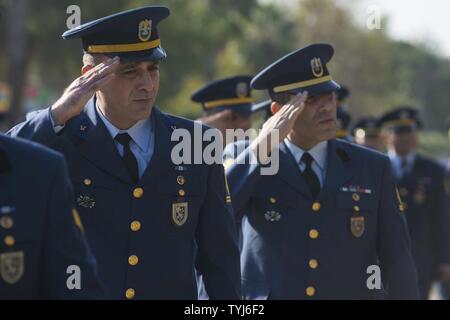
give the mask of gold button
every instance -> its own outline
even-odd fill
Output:
[[[309,235],[311,239],[317,239],[319,235],[319,233],[316,229],[312,229],[309,231]]]
[[[272,197],[269,199],[270,203],[275,204],[276,202],[276,198]]]
[[[182,176],[178,176],[177,179],[177,183],[180,185],[184,185],[185,181],[185,178]]]
[[[133,191],[133,196],[138,199],[142,197],[144,192],[143,188],[139,187],[137,189],[136,187]]]
[[[306,288],[306,295],[310,297],[314,296],[315,295],[315,291],[316,291],[314,287],[310,286]]]
[[[318,261],[315,259],[310,259],[309,262],[309,267],[312,269],[316,269],[318,266]]]
[[[360,207],[359,206],[355,206],[353,207],[356,212],[359,212],[360,211]]]
[[[14,246],[15,242],[15,241],[14,237],[8,235],[8,237],[7,235],[4,239],[4,243],[8,246]]]
[[[133,299],[135,296],[135,290],[132,288],[130,288],[126,290],[125,295],[127,299]]]
[[[360,199],[360,195],[356,194],[358,193],[354,193],[353,192],[352,197],[354,201],[359,201]]]
[[[87,187],[88,186],[92,184],[92,180],[88,178],[84,179],[84,183]]]
[[[9,216],[2,216],[0,219],[0,224],[4,229],[8,229],[12,228],[13,224],[13,219]]]
[[[130,227],[132,231],[136,231],[135,232],[140,230],[141,229],[141,225],[140,221],[136,220],[135,220],[131,222]]]
[[[138,264],[139,260],[139,258],[135,255],[131,255],[130,257],[129,255],[128,261],[129,265],[134,266]]]
[[[178,193],[179,193],[179,196],[185,196],[185,191],[182,189],[180,189]]]
[[[318,202],[314,202],[312,206],[312,210],[316,212],[320,210],[321,206],[322,205]]]
[[[401,211],[403,212],[407,210],[407,207],[408,209],[407,203],[403,202],[399,205],[400,212]]]

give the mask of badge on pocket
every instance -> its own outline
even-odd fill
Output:
[[[18,282],[21,278],[24,272],[24,251],[19,251],[17,252],[12,252],[2,253],[0,256],[0,274],[2,279],[7,283],[12,285]]]
[[[187,220],[188,216],[188,203],[186,202],[181,202],[177,203],[173,203],[172,206],[172,219],[174,223],[178,226],[180,226],[184,225]]]
[[[351,219],[350,223],[351,231],[354,237],[359,238],[362,236],[365,230],[365,218],[362,216],[352,216]]]

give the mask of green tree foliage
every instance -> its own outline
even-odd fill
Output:
[[[190,95],[206,82],[222,77],[238,74],[254,74],[284,54],[313,42],[328,42],[334,45],[336,54],[330,67],[335,79],[352,89],[348,103],[355,118],[365,114],[377,115],[396,105],[411,104],[420,108],[427,127],[444,133],[445,118],[449,115],[447,103],[450,99],[450,90],[446,89],[450,81],[450,62],[425,45],[405,43],[391,39],[387,32],[389,27],[388,20],[383,20],[383,28],[379,30],[370,30],[354,21],[352,7],[360,1],[306,0],[291,1],[247,0],[162,0],[158,3],[171,7],[171,16],[160,24],[159,31],[168,56],[161,69],[161,82],[158,103],[163,110],[192,118],[198,117],[201,112],[200,106],[190,102]],[[145,0],[90,1],[86,0],[29,0],[30,9],[27,24],[30,35],[32,55],[28,79],[43,89],[50,89],[55,97],[80,73],[81,61],[81,49],[79,41],[63,41],[60,35],[66,30],[67,6],[73,4],[80,6],[83,22],[122,10],[150,4]],[[0,82],[6,64],[0,51]],[[264,92],[256,92],[257,101],[266,97]],[[5,31],[0,31],[0,42],[4,36]],[[0,9],[4,5],[6,0],[0,0]]]

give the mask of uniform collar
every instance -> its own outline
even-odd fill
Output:
[[[128,133],[132,139],[141,150],[141,151],[146,152],[148,151],[150,144],[150,136],[152,132],[152,124],[151,117],[139,121],[134,125],[130,128],[126,130],[122,130],[118,128],[105,117],[96,103],[96,109],[101,119],[105,125],[108,131],[113,139],[120,133]]]
[[[314,146],[314,147],[307,151],[313,158],[316,163],[320,168],[322,170],[324,170],[326,162],[327,156],[327,141],[322,141]],[[306,151],[296,145],[287,138],[285,138],[284,142],[289,150],[292,154],[296,162],[296,163],[300,163],[301,158]]]

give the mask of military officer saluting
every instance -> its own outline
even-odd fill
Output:
[[[220,130],[225,140],[227,129],[239,129],[246,130],[251,127],[251,122],[250,118],[254,101],[251,94],[250,82],[253,76],[247,75],[239,75],[237,76],[229,77],[213,81],[205,85],[192,94],[191,100],[202,105],[203,115],[199,120],[207,125],[211,126]]]
[[[159,85],[159,66],[166,56],[157,29],[157,24],[169,15],[169,8],[162,6],[150,6],[119,13],[84,24],[63,34],[66,39],[81,38],[84,51],[82,75],[70,85],[60,99],[49,108],[33,114],[11,130],[10,134],[25,137],[45,144],[63,153],[67,159],[72,182],[75,188],[77,208],[81,214],[88,239],[98,260],[99,273],[112,299],[197,299],[197,291],[194,266],[202,273],[208,295],[213,299],[240,299],[239,254],[235,227],[227,194],[223,166],[219,164],[208,165],[204,164],[174,163],[171,157],[172,148],[177,142],[171,140],[172,131],[182,129],[193,135],[194,122],[165,114],[154,107]]]
[[[357,144],[371,148],[375,150],[382,151],[383,149],[383,143],[381,137],[381,124],[378,118],[371,116],[367,116],[361,118],[357,120],[353,127],[351,131],[355,141]]]
[[[422,126],[417,110],[408,106],[397,108],[388,112],[381,117],[381,122],[386,135],[385,141],[391,163],[394,170],[399,192],[405,207],[405,213],[411,237],[412,253],[418,270],[420,294],[422,299],[428,299],[429,291],[433,280],[443,278],[449,278],[450,255],[449,212],[446,200],[444,184],[445,177],[444,168],[434,161],[417,153],[418,141],[418,131]]]
[[[241,254],[244,297],[251,299],[374,299],[387,295],[392,299],[408,299],[418,297],[416,273],[410,252],[410,242],[404,217],[401,212],[388,157],[335,138],[336,129],[336,103],[334,91],[340,87],[332,78],[326,65],[334,54],[333,46],[326,44],[314,44],[286,55],[260,72],[251,82],[253,89],[268,90],[273,102],[271,108],[274,114],[265,124],[260,134],[246,149],[227,163],[227,173],[236,219],[243,219],[243,246]],[[368,276],[367,269],[379,265],[384,286],[373,288],[367,285]],[[279,155],[279,170],[275,175],[261,174],[268,160],[276,161],[275,152]],[[274,129],[279,131],[279,147],[271,142]],[[232,156],[233,149],[239,149],[237,143],[226,148],[226,156]],[[260,151],[266,143],[268,153]]]
[[[77,213],[73,208],[73,194],[66,167],[62,156],[39,145],[0,134],[0,299],[92,299],[105,298],[104,292],[97,278],[95,260],[82,233],[82,224]],[[74,271],[76,267],[79,271],[79,284],[68,279]]]

